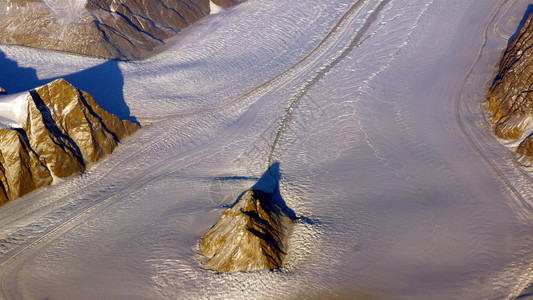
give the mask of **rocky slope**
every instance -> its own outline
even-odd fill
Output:
[[[491,116],[491,120],[494,125],[494,133],[500,138],[509,141],[515,141],[517,145],[516,152],[525,157],[524,161],[532,161],[533,157],[533,50],[533,15],[530,15],[516,35],[509,43],[500,63],[497,75],[489,91],[486,106]]]
[[[76,0],[72,1],[56,0],[6,0],[0,7],[0,43],[21,45],[53,50],[65,51],[106,58],[115,58],[136,59],[158,46],[164,44],[164,40],[174,35],[181,30],[210,13],[210,0]],[[237,1],[231,0],[215,0],[220,6],[228,6]]]
[[[223,213],[219,220],[204,236],[200,242],[200,252],[210,259],[201,266],[220,272],[248,271],[266,269],[276,269],[280,267],[287,252],[287,240],[292,228],[292,219],[278,206],[272,202],[272,195],[259,190],[252,189],[245,192],[234,206]]]
[[[226,7],[228,7],[237,3],[242,2],[242,0],[241,1],[233,0],[212,0],[213,3],[219,6]]]
[[[59,79],[34,90],[13,100],[12,112],[5,108],[2,109],[3,117],[13,120],[16,128],[8,127],[0,129],[0,197],[0,204],[4,203],[39,188],[53,183],[55,177],[66,177],[85,170],[87,165],[112,152],[121,139],[137,130],[139,126],[129,121],[124,121],[100,108],[91,95],[77,89],[63,79]]]

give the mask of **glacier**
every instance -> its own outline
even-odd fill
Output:
[[[49,298],[218,299],[340,298],[413,299],[511,299],[520,295],[533,279],[533,205],[530,170],[520,165],[512,152],[491,135],[482,105],[504,48],[519,24],[529,3],[523,0],[411,0],[267,1],[251,0],[203,18],[143,61],[120,62],[0,44],[0,66],[9,67],[9,76],[0,72],[0,85],[13,94],[62,76],[94,96],[101,106],[121,117],[132,117],[145,126],[116,150],[113,156],[92,165],[86,173],[23,196],[0,208],[0,298],[17,299]],[[198,242],[240,192],[253,187],[272,163],[280,163],[280,195],[297,216],[283,267],[276,271],[222,274],[201,268]]]

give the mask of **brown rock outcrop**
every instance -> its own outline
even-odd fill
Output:
[[[114,58],[137,59],[158,46],[164,44],[164,40],[172,36],[204,16],[210,14],[210,0],[101,0],[71,1],[70,5],[66,1],[50,0],[5,0],[0,9],[0,43],[21,45],[53,50],[58,50],[106,58]],[[233,1],[221,0],[221,4],[230,5]]]
[[[9,200],[21,196],[41,187],[51,184],[53,180],[52,176],[49,170],[39,159],[35,152],[29,146],[26,140],[23,132],[9,129],[0,129],[0,182],[1,186],[0,201],[0,206]]]
[[[219,6],[226,7],[228,7],[234,5],[240,1],[230,0],[210,0],[215,4]]]
[[[234,206],[223,213],[219,220],[204,236],[200,242],[200,252],[209,259],[201,266],[220,272],[248,271],[266,269],[276,269],[280,267],[287,252],[287,241],[292,228],[293,222],[291,218],[283,212],[281,208],[272,202],[272,195],[259,190],[252,189],[245,192]]]
[[[63,79],[59,79],[31,91],[26,96],[27,112],[20,129],[0,129],[0,182],[3,193],[0,193],[0,204],[18,197],[53,182],[53,177],[66,177],[85,170],[87,164],[96,161],[106,154],[111,153],[121,139],[137,130],[139,126],[129,121],[124,121],[100,108],[91,96],[87,93],[77,89]]]
[[[529,134],[533,126],[533,13],[525,21],[524,25],[510,42],[502,57],[497,75],[488,93],[486,106],[491,116],[491,120],[494,124],[494,133],[501,138],[507,140],[520,142],[516,150],[517,154],[533,157],[533,138]]]
[[[7,94],[5,90],[5,88],[4,90],[1,86],[0,88],[0,95],[5,94]]]
[[[94,100],[92,96],[87,93],[77,89],[63,79],[59,79],[30,92],[30,96],[28,120],[24,129],[27,133],[31,144],[46,150],[41,153],[62,153],[58,155],[71,157],[71,166],[65,169],[72,170],[79,166],[82,171],[84,164],[96,161],[106,154],[111,153],[121,139],[137,130],[138,126],[129,121],[124,121],[102,109]],[[45,159],[51,163],[59,161],[63,168],[68,157],[59,158]],[[64,171],[54,166],[52,171],[61,178]],[[49,151],[54,149],[54,145],[60,145],[58,151]]]

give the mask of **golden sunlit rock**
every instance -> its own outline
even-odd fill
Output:
[[[27,143],[23,132],[10,129],[0,129],[0,177],[2,192],[0,195],[0,205],[12,199],[22,196],[34,190],[52,183],[53,179],[49,169],[41,162],[36,154]]]
[[[32,127],[23,128],[28,132],[28,136],[34,137],[41,136],[43,132],[47,135],[34,142],[46,149],[51,149],[55,146],[49,143],[60,144],[62,148],[72,149],[66,152],[71,156],[76,156],[77,160],[85,164],[96,161],[106,154],[111,153],[121,139],[137,130],[138,126],[129,121],[124,121],[104,110],[95,102],[92,96],[85,92],[79,90],[63,79],[58,79],[31,92],[30,111],[35,115],[29,115],[27,124],[33,124]],[[57,130],[57,134],[51,137],[47,132]],[[60,142],[52,140],[61,138]]]
[[[201,266],[220,272],[246,271],[268,269],[276,269],[281,266],[286,255],[288,239],[293,223],[292,219],[283,212],[281,208],[272,202],[272,195],[259,190],[252,189],[245,192],[234,206],[223,213],[219,220],[204,236],[200,242],[200,252],[209,259]]]
[[[20,128],[4,128],[0,130],[0,204],[52,183],[54,177],[66,177],[85,170],[87,164],[95,161],[112,152],[121,139],[137,130],[139,126],[129,121],[124,121],[102,109],[88,93],[79,90],[63,79],[59,79],[31,91],[25,96],[27,101],[23,102],[27,110]]]
[[[237,1],[231,0],[212,0],[213,3],[219,6],[226,7],[232,6],[233,5],[237,3]]]
[[[516,150],[518,154],[530,157],[533,157],[533,148],[531,136],[527,136],[527,130],[533,126],[533,26],[533,15],[530,15],[525,21],[524,25],[509,43],[500,63],[497,75],[488,93],[486,106],[491,116],[491,120],[494,124],[494,133],[499,137],[506,140],[516,141],[520,141],[520,144]]]

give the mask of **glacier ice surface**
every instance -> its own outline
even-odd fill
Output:
[[[530,282],[533,256],[531,176],[517,165],[510,151],[498,143],[488,131],[481,104],[501,53],[527,7],[527,1],[468,0],[296,1],[250,1],[203,19],[145,61],[117,63],[121,77],[108,64],[90,73],[101,80],[91,88],[106,90],[113,82],[122,86],[123,99],[136,119],[149,125],[116,151],[112,157],[94,165],[87,174],[38,191],[7,204],[0,211],[0,268],[3,294],[15,298],[61,298],[84,297],[107,298],[243,298],[362,297],[405,299],[478,299],[515,297]],[[220,274],[201,269],[197,241],[216,221],[231,198],[211,196],[249,189],[272,161],[280,162],[280,193],[299,218],[294,227],[285,266],[278,271]],[[22,68],[33,68],[40,80],[77,73],[101,65],[102,60],[11,46],[0,46],[0,51]]]

